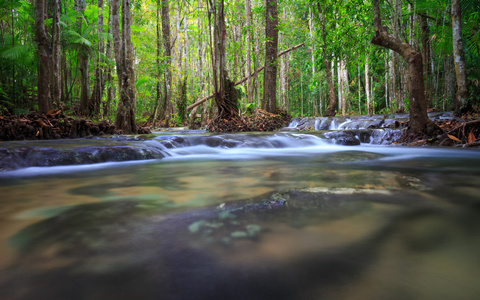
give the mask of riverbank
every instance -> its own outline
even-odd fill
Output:
[[[66,116],[61,110],[52,110],[45,114],[41,114],[37,112],[31,112],[28,114],[23,114],[19,116],[10,114],[0,116],[0,141],[27,140],[44,140],[81,138],[89,136],[98,136],[105,135],[122,134],[123,132],[116,130],[114,125],[109,123],[106,119],[97,122],[84,118],[78,118],[70,116]],[[139,126],[137,130],[139,134],[151,133],[149,129]]]
[[[341,137],[353,135],[356,140],[352,142],[353,138],[349,138],[344,145],[355,145],[361,143],[360,139],[355,138],[355,132],[359,130],[381,129],[398,131],[408,128],[409,120],[409,114],[372,115],[352,116],[291,118],[286,114],[280,114],[276,115],[267,113],[258,109],[253,116],[241,117],[240,123],[234,120],[220,124],[209,124],[207,132],[224,133],[238,131],[300,131],[304,132],[321,131],[335,131],[329,134]],[[116,127],[105,120],[96,122],[83,118],[76,118],[66,115],[60,110],[53,110],[46,114],[32,112],[26,115],[10,115],[0,116],[0,141],[69,139],[106,135],[123,134],[114,128]],[[428,113],[430,117],[444,132],[432,138],[419,136],[415,141],[406,143],[397,138],[388,140],[386,144],[399,144],[411,146],[426,146],[480,147],[480,118],[476,116],[453,117],[452,112],[436,112]],[[146,134],[151,133],[150,128],[138,125],[138,134]]]

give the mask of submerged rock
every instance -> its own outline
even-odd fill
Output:
[[[108,146],[104,147],[81,147],[70,149],[39,148],[27,147],[23,147],[4,149],[0,149],[0,171],[14,170],[19,168],[34,167],[56,166],[89,164],[107,162],[114,162],[135,160],[158,159],[164,157],[164,153],[159,150],[152,148],[141,148],[130,146]]]

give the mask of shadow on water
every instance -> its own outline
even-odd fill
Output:
[[[165,159],[132,164],[115,164],[92,169],[35,169],[40,172],[50,170],[45,177],[18,172],[1,182],[0,237],[4,260],[0,269],[0,299],[374,299],[475,299],[479,295],[480,263],[480,202],[478,181],[480,177],[480,153],[475,151],[361,146],[341,147],[301,136],[296,146],[281,150],[273,146],[287,143],[283,135],[261,143],[260,147],[228,147],[226,142],[217,139],[207,148],[195,138],[179,140],[168,151],[172,155]],[[242,137],[228,136],[230,146],[236,141],[243,144],[256,142]]]

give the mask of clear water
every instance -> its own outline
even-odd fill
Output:
[[[73,166],[32,167],[0,173],[0,299],[476,299],[480,293],[480,184],[480,152],[475,150],[415,148],[365,145],[350,147],[333,145],[315,136],[298,134],[216,136],[220,143],[206,143],[202,135],[183,135],[184,143],[168,149],[161,142],[172,137],[167,135],[129,143],[139,147],[155,147],[165,152],[166,158],[143,161],[113,162]],[[75,145],[92,141],[76,140]]]

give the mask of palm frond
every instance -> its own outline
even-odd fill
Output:
[[[75,31],[71,30],[63,30],[62,35],[63,39],[72,44],[75,44],[79,46],[82,46],[90,48],[92,47],[92,43],[87,39]]]

